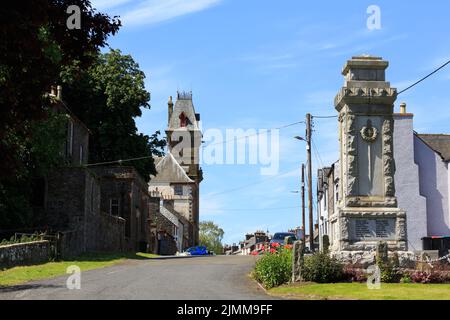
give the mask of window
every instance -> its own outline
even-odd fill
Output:
[[[79,156],[79,164],[82,165],[83,163],[83,155],[84,157],[83,152],[83,147],[84,146],[80,145]]]
[[[93,179],[92,178],[91,185],[91,194],[90,199],[91,197],[90,201],[91,199],[90,203],[91,209],[92,214],[94,211],[94,187],[95,189],[94,183],[95,183]]]
[[[175,185],[174,188],[174,194],[180,196],[184,195],[183,194],[183,186],[181,185]]]
[[[111,198],[110,201],[110,215],[117,216],[119,216],[119,200],[116,198]]]
[[[187,119],[184,113],[181,113],[179,117],[180,121],[180,127],[186,127],[187,125]]]
[[[339,185],[337,184],[336,183],[335,190],[336,188],[335,192],[336,202],[340,201],[339,200]]]
[[[74,129],[74,125],[72,121],[70,120],[69,119],[68,128],[68,134],[67,138],[68,138],[67,148],[68,156],[72,156],[73,148]]]

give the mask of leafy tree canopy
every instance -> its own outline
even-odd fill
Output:
[[[213,251],[217,254],[223,254],[223,248],[222,241],[224,234],[224,230],[222,229],[212,221],[202,221],[199,225],[199,231],[200,245],[206,246],[209,250]]]
[[[17,172],[23,165],[20,158],[16,157],[19,149],[23,148],[22,137],[31,134],[30,122],[44,118],[46,114],[45,107],[46,103],[44,94],[57,80],[62,67],[70,64],[75,60],[79,61],[81,66],[86,67],[92,63],[101,47],[105,46],[107,37],[116,33],[121,24],[117,17],[112,18],[93,9],[89,0],[22,0],[18,1],[3,1],[0,13],[0,153],[0,176],[4,179],[8,178],[15,179]],[[81,28],[71,30],[67,29],[67,19],[71,16],[66,12],[69,5],[76,5],[80,8],[81,16]],[[17,139],[4,144],[6,135],[14,135]]]
[[[100,163],[126,159],[148,157],[148,158],[123,164],[134,166],[145,180],[149,180],[149,175],[155,173],[154,163],[152,155],[162,155],[165,141],[158,138],[159,132],[149,136],[138,132],[134,118],[142,115],[141,108],[149,109],[150,94],[145,88],[145,75],[130,55],[123,55],[120,50],[111,50],[107,53],[99,55],[93,66],[86,70],[80,69],[78,61],[65,69],[61,76],[64,84],[64,99],[73,111],[87,126],[91,130],[89,163]]]
[[[108,35],[114,35],[119,29],[121,24],[117,17],[112,18],[93,9],[89,0],[22,0],[18,1],[3,1],[0,15],[0,229],[21,228],[29,226],[33,223],[32,204],[32,181],[46,173],[51,168],[61,164],[62,158],[59,151],[64,141],[66,119],[50,112],[50,102],[45,94],[58,80],[63,67],[70,65],[76,60],[81,68],[87,68],[96,60],[101,47],[105,46]],[[71,4],[80,7],[81,19],[80,29],[68,30],[66,21],[70,16],[66,10]]]

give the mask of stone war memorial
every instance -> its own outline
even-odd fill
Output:
[[[395,168],[393,134],[394,127],[393,110],[397,95],[397,90],[391,87],[385,76],[389,63],[379,57],[364,55],[354,57],[346,63],[343,69],[344,85],[335,97],[335,107],[339,114],[338,119],[340,151],[339,171],[339,182],[336,186],[336,192],[340,195],[335,213],[330,220],[331,252],[338,260],[365,263],[373,263],[377,247],[381,242],[386,244],[390,255],[397,253],[400,260],[406,263],[413,254],[408,252],[407,239],[407,213],[398,206],[394,181]]]

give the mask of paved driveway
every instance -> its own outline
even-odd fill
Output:
[[[9,299],[156,299],[170,299],[181,300],[186,299],[203,300],[214,299],[223,300],[270,299],[263,290],[253,281],[248,276],[255,262],[255,257],[249,256],[214,256],[210,257],[181,258],[158,260],[128,260],[122,264],[106,268],[82,272],[81,290],[70,290],[65,286],[68,275],[48,280],[43,280],[7,288],[0,288],[0,300]]]

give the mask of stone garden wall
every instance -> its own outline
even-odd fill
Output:
[[[50,241],[43,240],[45,241],[40,241],[7,245],[3,246],[0,246],[0,269],[13,267],[16,266],[30,265],[44,263],[49,261],[53,253],[53,247]]]

